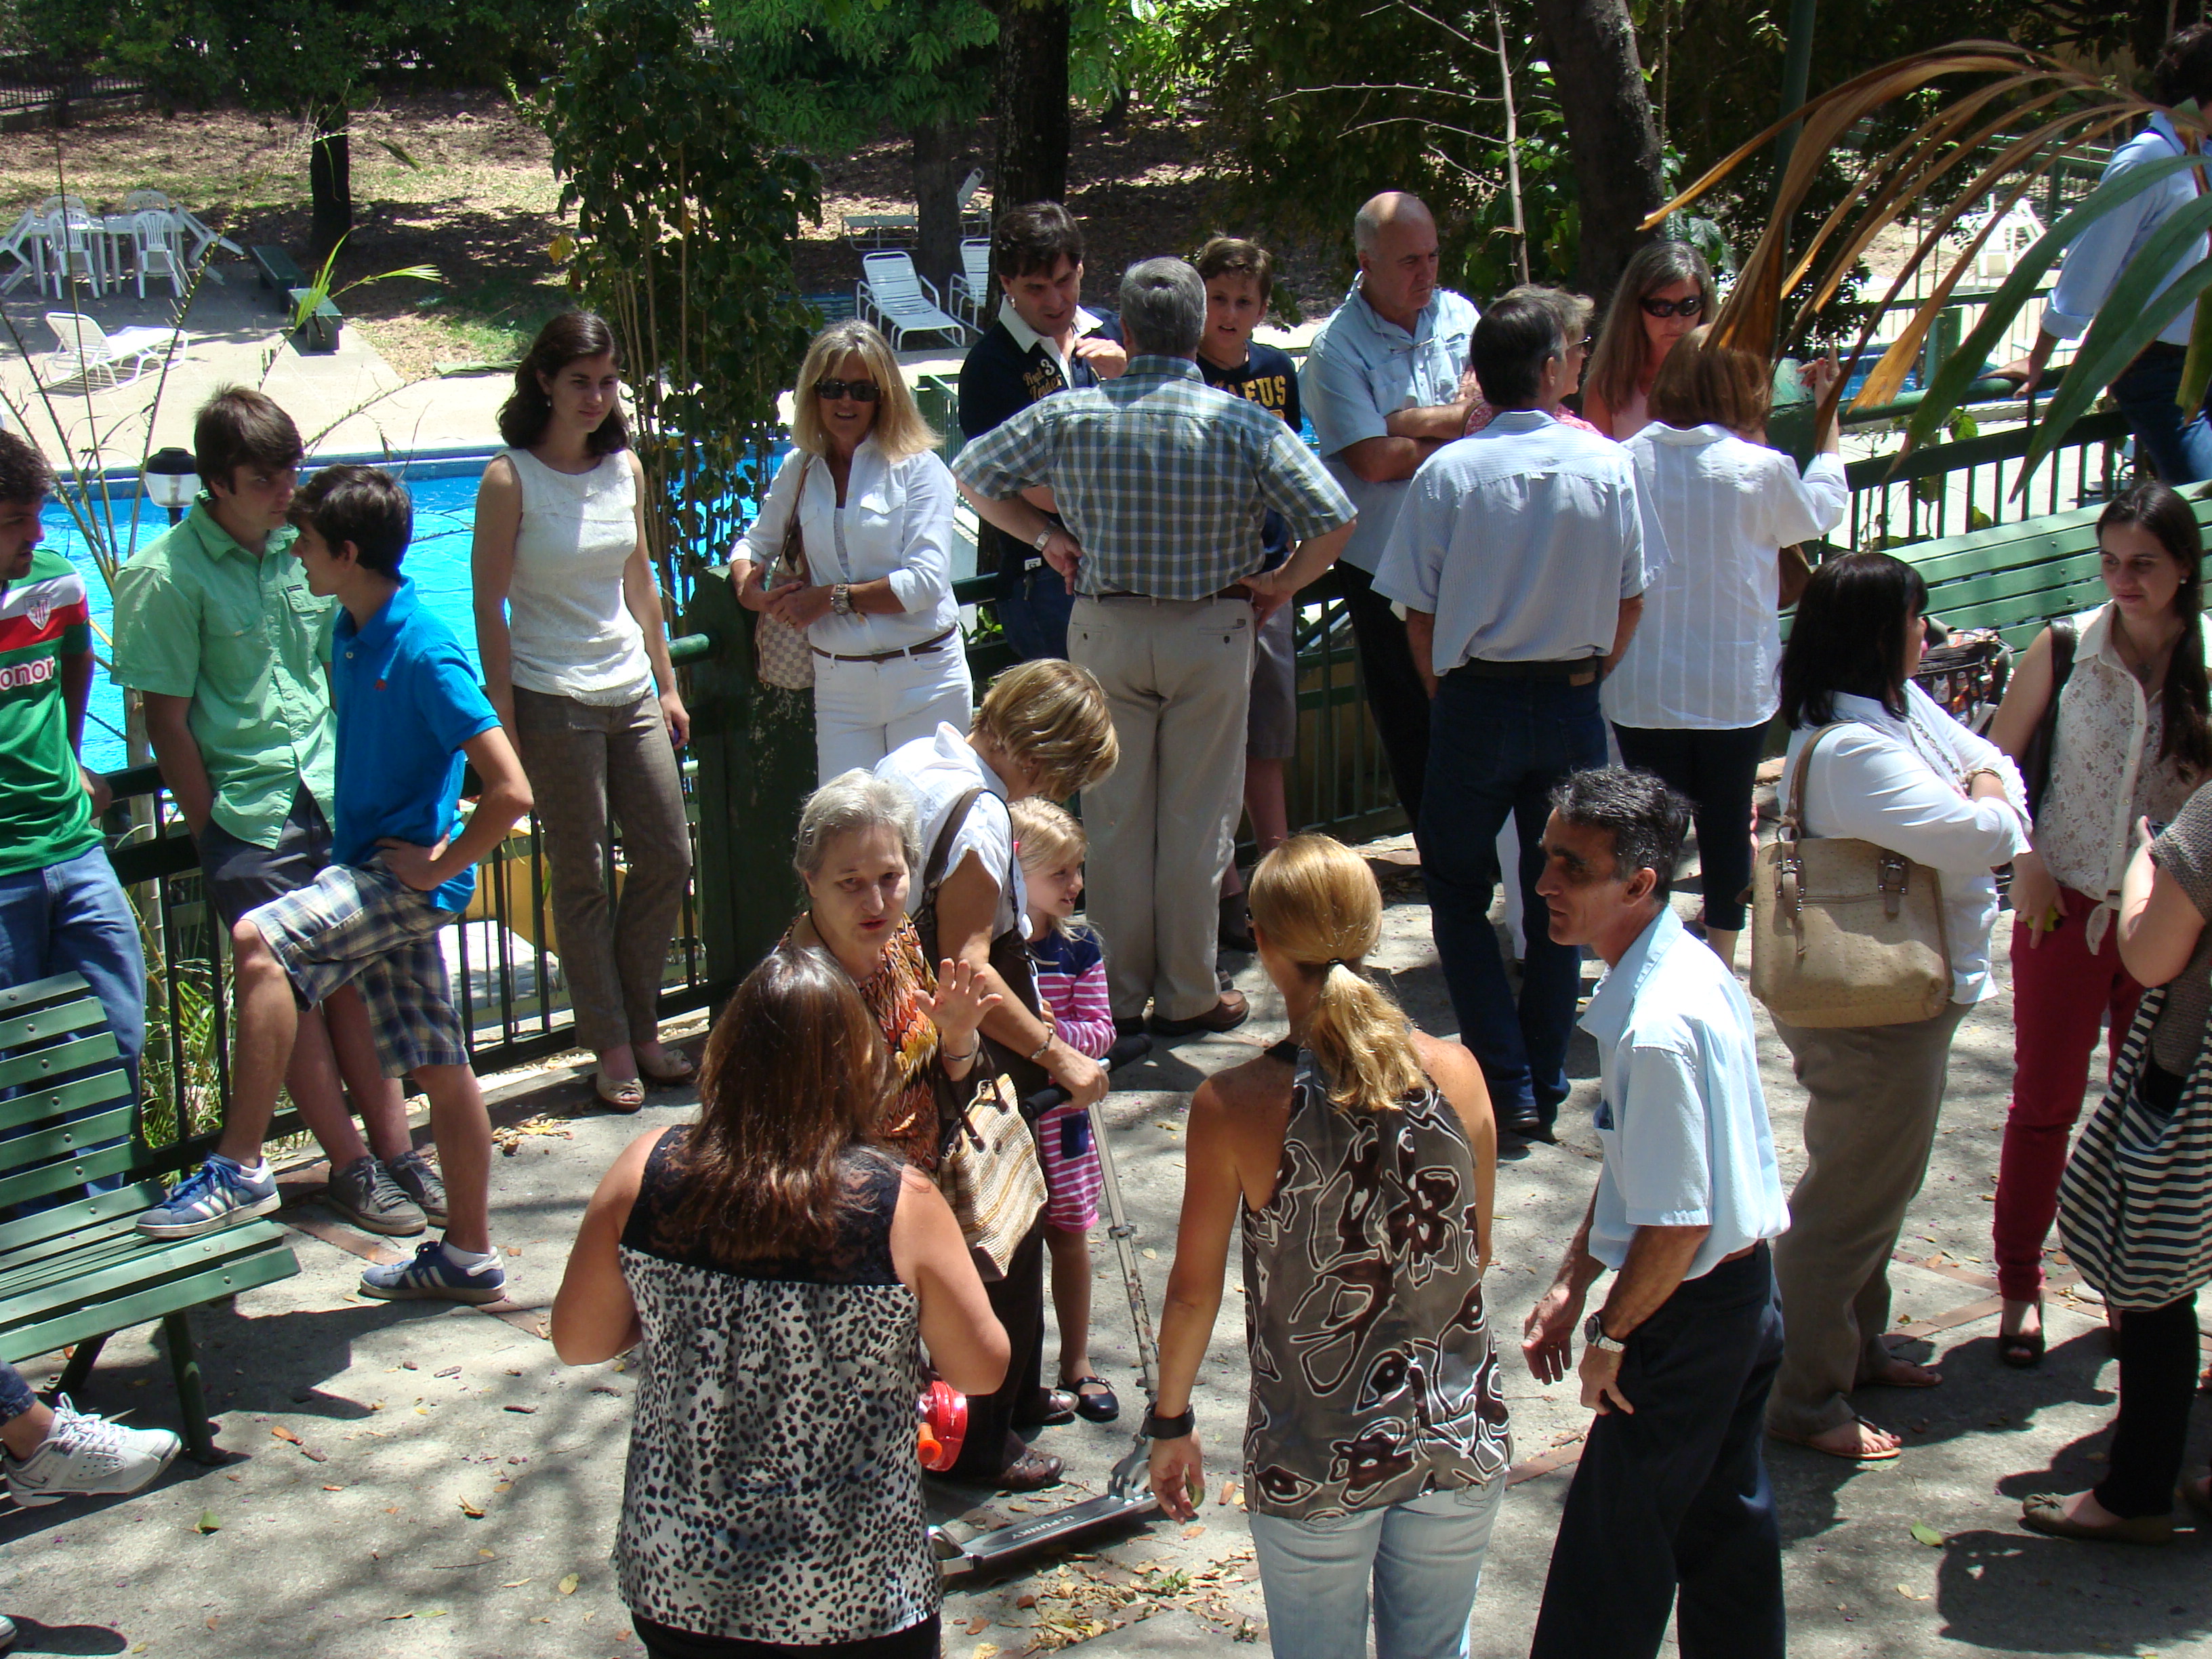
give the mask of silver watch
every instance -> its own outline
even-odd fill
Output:
[[[1620,1353],[1625,1351],[1626,1342],[1609,1338],[1603,1327],[1601,1312],[1592,1312],[1586,1319],[1583,1329],[1584,1341],[1589,1346],[1607,1352]]]
[[[1033,540],[1033,547],[1040,553],[1043,552],[1056,527],[1048,524]]]
[[[834,584],[831,590],[831,606],[833,614],[842,617],[852,614],[853,609],[849,586],[843,583]]]

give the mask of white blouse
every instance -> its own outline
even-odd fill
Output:
[[[1953,1001],[1967,1005],[1996,994],[1990,973],[1988,948],[1999,904],[1992,871],[2030,847],[2028,815],[2023,783],[2014,763],[1993,744],[1961,726],[1917,686],[1907,684],[1905,717],[1894,717],[1875,699],[1838,692],[1833,698],[1835,720],[1844,724],[1821,744],[1806,787],[1804,834],[1862,839],[1936,869],[1942,879],[1945,926],[1953,974]],[[1963,784],[1971,773],[1990,770],[2004,781],[2004,799],[1969,799]],[[1802,726],[1791,733],[1781,787],[1786,801],[1804,745],[1818,727]]]
[[[855,584],[885,577],[904,610],[897,614],[824,615],[807,630],[817,648],[842,656],[867,654],[921,644],[957,625],[957,609],[951,592],[951,561],[956,488],[951,471],[933,452],[927,451],[892,462],[872,435],[859,444],[853,459],[844,507],[836,506],[835,483],[826,460],[794,451],[781,463],[757,518],[735,552],[765,570],[779,555],[802,471],[807,475],[799,518],[811,577],[815,585]]]
[[[522,501],[507,597],[512,682],[525,689],[600,707],[632,703],[653,688],[642,629],[629,609],[623,587],[623,571],[638,546],[635,481],[629,451],[607,454],[586,473],[570,474],[549,467],[525,450],[507,449]]]
[[[1711,424],[1684,429],[1653,422],[1623,446],[1636,465],[1639,487],[1662,529],[1672,558],[1644,592],[1642,617],[1621,661],[1605,684],[1601,698],[1607,717],[1622,726],[1661,729],[1741,729],[1765,724],[1778,706],[1778,548],[1820,537],[1841,520],[1850,500],[1844,470],[1838,456],[1816,454],[1801,476],[1792,458]]]

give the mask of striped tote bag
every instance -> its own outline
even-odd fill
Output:
[[[2061,1240],[2071,1262],[2113,1308],[2141,1310],[2158,1308],[2191,1294],[2212,1279],[2212,1073],[2201,1054],[2172,1115],[2162,1115],[2139,1099],[2135,1085],[2166,991],[2155,988],[2145,994],[2103,1099],[2084,1127],[2061,1179],[2057,1221]]]

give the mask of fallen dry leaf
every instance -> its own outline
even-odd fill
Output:
[[[513,1588],[520,1587],[535,1581],[532,1577],[505,1582],[497,1587],[501,1588]]]
[[[563,1577],[559,1582],[557,1588],[558,1593],[564,1596],[573,1595],[580,1582],[579,1574],[572,1572]]]
[[[205,1620],[205,1627],[211,1632],[216,1629],[221,1615],[214,1614],[210,1614]]]
[[[969,1620],[967,1628],[968,1633],[971,1635],[980,1634],[990,1626],[992,1620],[987,1616],[977,1616]]]
[[[538,1408],[535,1405],[523,1404],[508,1404],[502,1408],[506,1411],[520,1414],[532,1414],[536,1413]]]
[[[456,1377],[461,1374],[462,1368],[458,1364],[437,1371],[434,1376],[440,1379]]]
[[[1185,1540],[1194,1539],[1203,1534],[1206,1528],[1203,1523],[1194,1522],[1182,1529],[1181,1535]]]
[[[271,1426],[270,1431],[272,1436],[295,1446],[300,1446],[304,1444],[300,1437],[288,1427],[281,1424]]]
[[[196,1524],[198,1531],[204,1534],[211,1534],[220,1529],[222,1524],[220,1519],[212,1510],[204,1510]]]
[[[1930,1599],[1929,1594],[1914,1591],[1903,1583],[1899,1583],[1896,1587],[1898,1593],[1907,1599],[1916,1601],[1923,1601]]]
[[[459,1499],[459,1507],[464,1515],[471,1519],[479,1519],[483,1517],[485,1511],[482,1506],[475,1503],[465,1496]]]

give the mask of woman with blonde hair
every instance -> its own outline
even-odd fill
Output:
[[[1251,1388],[1244,1446],[1248,1498],[1275,1654],[1298,1659],[1364,1659],[1371,1589],[1375,1650],[1398,1659],[1444,1659],[1466,1654],[1468,1624],[1510,1453],[1507,1416],[1481,1294],[1494,1207],[1496,1129],[1480,1070],[1465,1048],[1424,1036],[1359,967],[1381,938],[1381,893],[1363,860],[1328,836],[1299,835],[1264,858],[1249,881],[1251,919],[1260,963],[1281,994],[1292,1036],[1201,1085],[1192,1100],[1182,1221],[1160,1337],[1160,1389],[1147,1421],[1153,1489],[1171,1516],[1191,1518],[1205,1486],[1190,1395],[1218,1309],[1232,1225],[1242,1214]]]
[[[1677,341],[1716,315],[1717,301],[1710,266],[1698,251],[1683,243],[1662,241],[1645,245],[1630,258],[1619,282],[1588,368],[1584,389],[1583,414],[1600,431],[1619,441],[1626,441],[1651,420],[1647,401],[1662,365]]]
[[[921,417],[887,343],[872,325],[848,319],[817,334],[799,369],[792,429],[797,453],[786,459],[731,563],[731,579],[747,609],[771,613],[805,635],[814,654],[818,782],[875,763],[896,748],[947,721],[965,726],[973,695],[950,576],[956,485],[934,448],[939,439]],[[805,574],[787,578],[774,568],[795,512],[804,551]]]

